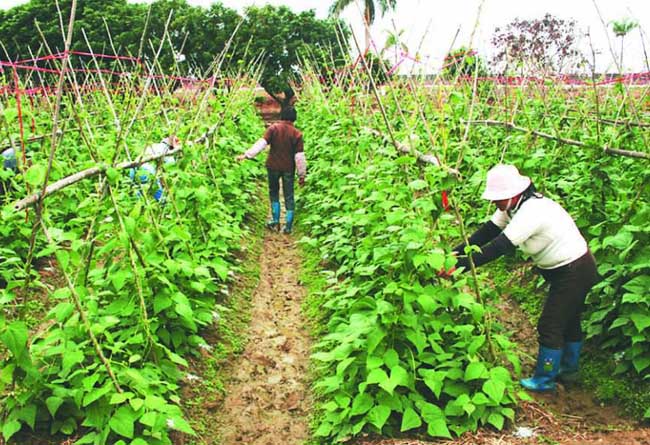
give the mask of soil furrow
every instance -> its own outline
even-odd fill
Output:
[[[252,297],[251,322],[246,349],[229,367],[230,380],[226,386],[227,397],[224,402],[222,419],[221,440],[222,445],[273,445],[277,444],[300,445],[308,438],[308,424],[307,415],[310,404],[308,394],[307,372],[309,351],[309,336],[301,315],[301,302],[306,292],[299,282],[300,261],[292,236],[268,232],[265,238],[263,250],[260,260],[260,282]]]

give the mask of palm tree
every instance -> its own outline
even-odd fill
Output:
[[[613,31],[617,37],[621,37],[620,67],[621,72],[623,69],[623,45],[625,36],[631,31],[636,28],[639,24],[636,20],[628,19],[624,19],[620,21],[615,21],[611,22],[612,24]]]
[[[408,48],[406,44],[401,41],[401,38],[404,33],[404,29],[392,32],[389,30],[387,30],[388,36],[384,45],[380,53],[381,58],[387,50],[391,49],[395,49],[395,63],[398,64],[399,55],[399,51],[408,53]]]
[[[366,39],[366,51],[370,46],[370,35],[369,28],[375,20],[376,3],[379,6],[382,17],[389,9],[394,10],[396,6],[397,0],[363,0],[364,6],[365,37]],[[338,17],[341,14],[343,10],[356,1],[357,0],[335,0],[330,9],[330,16]]]

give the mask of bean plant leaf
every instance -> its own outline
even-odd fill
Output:
[[[644,330],[649,327],[650,327],[650,316],[648,315],[643,314],[639,313],[635,313],[630,315],[630,319],[632,320],[636,327],[639,332],[643,331]]]
[[[419,428],[422,424],[420,417],[416,411],[411,408],[407,408],[404,412],[402,417],[402,421],[400,429],[401,432],[407,431],[412,429]]]
[[[46,405],[50,414],[53,419],[56,415],[56,413],[61,405],[63,404],[64,400],[59,397],[53,396],[51,396],[46,399]]]
[[[489,379],[482,385],[483,392],[489,396],[493,401],[500,404],[503,398],[506,385],[502,381],[493,379]]]
[[[18,321],[14,321],[7,326],[0,336],[0,339],[7,348],[17,358],[21,357],[26,350],[28,335],[28,330],[25,323]]]
[[[366,378],[366,383],[371,384],[383,384],[387,382],[389,378],[387,374],[383,369],[378,368],[372,370],[368,375],[367,380]]]
[[[353,401],[351,410],[350,415],[356,415],[363,414],[369,411],[372,407],[374,403],[373,397],[367,394],[363,393],[364,394],[359,394],[355,397]]]
[[[391,413],[391,409],[389,407],[382,405],[375,405],[369,412],[367,416],[368,422],[375,426],[380,430],[382,429],[389,417]]]
[[[447,420],[445,414],[438,406],[428,403],[424,403],[421,410],[422,419],[426,422],[428,427],[427,430],[428,434],[434,437],[452,438],[447,425]]]
[[[4,438],[8,441],[16,432],[20,431],[21,427],[21,423],[16,420],[9,420],[5,421],[2,427],[2,433]]]
[[[486,366],[481,362],[471,362],[467,367],[465,371],[464,380],[469,381],[487,377],[488,374]]]
[[[394,389],[398,386],[408,386],[409,382],[409,375],[407,371],[403,368],[398,365],[391,368],[390,376],[388,380],[383,382],[378,385],[385,390],[390,394],[393,394]]]
[[[420,370],[420,374],[424,377],[424,383],[432,390],[437,399],[439,398],[443,387],[445,378],[447,374],[446,372],[442,371],[424,370]]]
[[[109,426],[115,433],[128,438],[133,438],[134,430],[135,415],[132,409],[129,407],[122,406],[115,412],[109,421]]]
[[[499,430],[503,429],[504,422],[504,418],[501,414],[495,413],[493,413],[488,416],[488,423],[492,425]]]
[[[29,167],[25,173],[25,179],[30,185],[34,186],[38,186],[43,184],[45,178],[46,168],[43,164],[35,164]]]
[[[29,404],[19,409],[16,413],[16,418],[26,423],[33,431],[35,425],[37,410],[37,406],[33,404]]]

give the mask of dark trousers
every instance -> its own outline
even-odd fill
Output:
[[[294,210],[295,206],[294,197],[294,173],[280,172],[269,169],[267,169],[268,175],[269,195],[271,202],[279,202],[279,188],[280,178],[282,181],[282,187],[286,210]]]
[[[5,180],[7,181],[0,180],[0,198],[12,191],[12,185],[11,180]]]
[[[595,259],[589,250],[585,255],[566,265],[558,268],[549,270],[539,269],[542,275],[550,285],[549,293],[537,326],[540,345],[553,349],[562,349],[566,342],[582,341],[581,316],[588,291],[598,282],[598,277]]]

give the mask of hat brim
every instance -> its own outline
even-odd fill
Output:
[[[496,191],[486,189],[480,198],[491,201],[495,201],[513,198],[524,191],[530,186],[531,182],[529,177],[522,176],[519,182],[506,190],[502,190]]]

